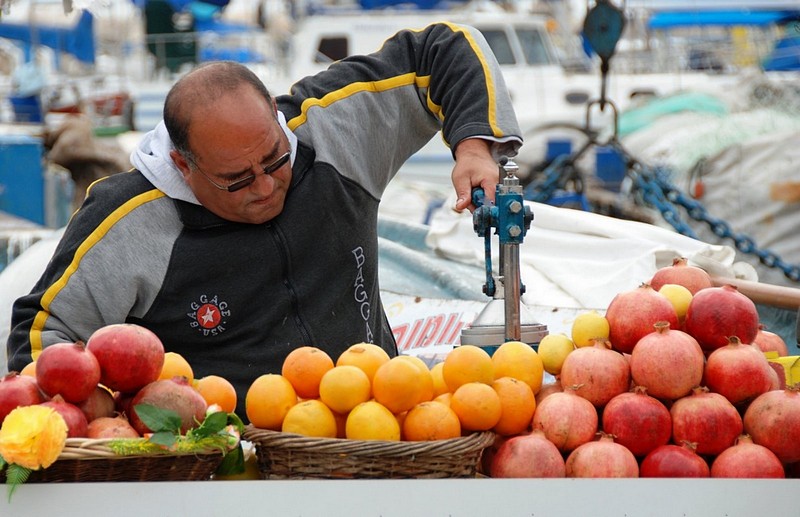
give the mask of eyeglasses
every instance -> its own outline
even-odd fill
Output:
[[[198,171],[213,185],[220,190],[225,190],[232,193],[247,187],[253,183],[258,175],[257,173],[232,182],[225,186],[217,184],[210,176],[203,172],[194,160],[190,160]],[[261,174],[268,175],[274,173],[285,165],[289,160],[291,156],[291,151],[288,151],[272,163],[264,167]]]

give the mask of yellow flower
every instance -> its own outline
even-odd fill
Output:
[[[57,459],[64,447],[67,436],[67,426],[62,416],[52,408],[38,405],[33,405],[15,408],[6,417],[0,429],[0,454],[7,463],[17,465],[34,470],[48,467]]]

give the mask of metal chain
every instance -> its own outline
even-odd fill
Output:
[[[681,234],[697,239],[698,238],[694,231],[687,223],[683,221],[679,212],[668,197],[669,187],[662,184],[656,179],[656,175],[651,171],[642,167],[637,161],[628,168],[628,175],[631,176],[634,182],[634,190],[638,190],[642,200],[647,204],[658,209],[664,219],[677,231]]]
[[[575,163],[591,146],[596,144],[596,138],[591,134],[589,140],[579,149],[571,154],[559,155],[542,171],[541,176],[525,187],[524,192],[524,199],[542,203],[549,203],[559,190],[567,190],[570,183],[576,194],[581,194],[583,190],[583,183],[580,171],[576,168]]]
[[[570,173],[572,159],[570,155],[560,155],[549,164],[541,174],[541,178],[533,181],[525,189],[525,199],[541,203],[547,203],[552,199],[556,191],[565,187],[567,179],[571,174]]]
[[[754,239],[742,233],[733,231],[730,225],[722,219],[711,216],[701,203],[687,195],[671,183],[667,170],[659,168],[649,171],[638,164],[628,170],[633,172],[634,186],[641,190],[644,201],[658,209],[666,221],[680,233],[693,238],[697,238],[693,230],[678,216],[676,205],[682,207],[690,218],[707,224],[713,233],[720,238],[732,240],[737,250],[743,253],[756,256],[763,265],[781,270],[787,278],[795,282],[800,281],[800,265],[788,263],[773,251],[759,248]]]
[[[759,248],[754,239],[742,233],[733,231],[729,224],[723,220],[710,215],[702,204],[684,193],[670,183],[665,170],[656,170],[656,181],[665,188],[667,198],[682,206],[690,217],[695,220],[706,223],[714,234],[722,238],[728,238],[734,241],[736,249],[743,253],[755,255],[764,266],[781,269],[786,277],[795,282],[800,281],[800,265],[787,263],[776,253],[768,249]]]

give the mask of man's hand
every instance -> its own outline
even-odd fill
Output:
[[[499,181],[499,167],[493,158],[490,148],[492,142],[478,138],[470,138],[459,142],[455,150],[456,163],[452,173],[452,180],[457,196],[457,201],[454,209],[459,212],[468,209],[473,212],[475,208],[472,202],[471,194],[473,188],[481,187],[484,191],[486,196],[486,202],[494,202],[496,185]]]

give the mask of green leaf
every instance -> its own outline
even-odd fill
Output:
[[[243,422],[239,416],[234,413],[228,413],[228,424],[235,426],[240,435],[244,433],[245,426]]]
[[[149,429],[155,433],[162,432],[170,432],[174,434],[179,434],[182,422],[180,416],[172,410],[160,408],[147,404],[137,404],[134,408],[136,414]]]
[[[190,431],[190,434],[194,437],[200,438],[210,436],[216,434],[221,431],[226,427],[228,419],[227,413],[223,412],[216,412],[207,416],[200,426]]]
[[[8,484],[8,501],[11,502],[11,499],[14,492],[19,485],[25,483],[28,479],[31,473],[31,469],[14,464],[9,464],[6,473],[6,484]]]
[[[174,446],[177,440],[177,436],[173,432],[167,431],[161,431],[154,433],[150,436],[149,441],[152,443],[170,448]]]
[[[8,464],[1,455],[0,458],[0,472],[4,471],[3,470]]]
[[[216,471],[216,474],[221,475],[227,475],[240,474],[245,471],[245,466],[243,450],[240,442],[237,447],[226,454]]]

